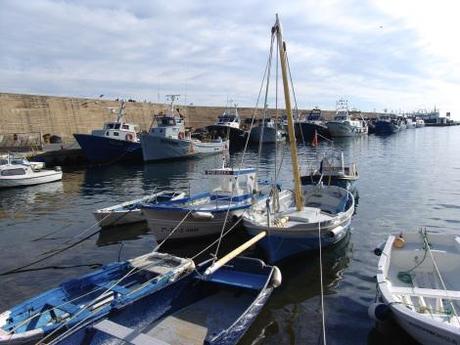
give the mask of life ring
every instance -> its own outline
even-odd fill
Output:
[[[185,136],[184,133],[185,132],[179,132],[178,137],[178,139],[183,140]]]
[[[126,136],[126,140],[129,141],[133,141],[133,135],[128,133]]]

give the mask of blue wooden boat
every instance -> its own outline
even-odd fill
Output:
[[[157,240],[161,240],[169,236],[171,231],[175,228],[175,232],[168,238],[173,239],[180,239],[213,235],[220,233],[225,222],[231,223],[236,221],[253,203],[262,197],[258,189],[254,168],[221,168],[206,170],[206,179],[214,178],[218,180],[218,187],[211,192],[200,193],[184,198],[161,203],[145,203],[140,206],[142,212]]]
[[[103,320],[87,322],[83,328],[65,333],[54,341],[53,344],[66,345],[89,344],[113,344],[115,340],[127,344],[181,344],[194,345],[203,344],[214,345],[235,344],[248,329],[268,299],[274,288],[281,283],[280,271],[275,267],[266,265],[259,259],[239,257],[233,260],[210,275],[205,274],[206,269],[210,267],[211,260],[200,264],[195,272],[182,278],[174,283],[173,288],[163,289],[125,308],[115,311]]]
[[[265,231],[269,234],[258,242],[267,257],[268,262],[275,263],[293,256],[319,250],[319,228],[321,235],[321,247],[326,247],[336,244],[346,237],[350,227],[355,207],[353,194],[345,189],[335,186],[313,185],[302,186],[303,192],[303,199],[305,205],[301,211],[296,211],[294,194],[288,190],[283,190],[269,202],[268,208],[266,201],[259,201],[243,218],[244,225],[250,236],[254,237]]]
[[[96,271],[79,278],[66,281],[58,287],[25,301],[0,315],[0,344],[12,345],[17,344],[35,343],[52,332],[62,330],[106,316],[112,311],[122,308],[161,289],[194,270],[195,266],[192,260],[180,258],[168,254],[158,253],[151,253],[123,262],[111,263]]]
[[[81,148],[85,156],[90,162],[99,163],[104,163],[131,160],[132,161],[142,161],[142,150],[139,138],[137,132],[137,126],[124,121],[124,111],[125,103],[122,101],[115,121],[106,123],[102,129],[93,130],[91,134],[73,134]]]

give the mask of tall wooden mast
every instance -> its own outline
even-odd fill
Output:
[[[286,43],[283,41],[281,25],[279,21],[278,14],[276,14],[276,21],[274,27],[272,28],[272,32],[276,33],[278,44],[278,48],[280,56],[281,69],[284,89],[286,113],[288,122],[288,131],[293,174],[294,180],[294,187],[296,207],[299,212],[303,209],[303,205],[300,174],[297,154],[296,137],[295,138],[294,122],[292,112],[290,97],[289,83],[287,73],[287,62]]]

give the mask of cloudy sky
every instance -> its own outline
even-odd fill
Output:
[[[278,12],[282,21],[299,106],[307,108],[317,105],[328,110],[334,108],[336,99],[346,97],[351,106],[364,110],[412,110],[437,106],[460,117],[460,47],[458,43],[459,21],[457,17],[460,7],[456,1],[392,0],[308,0],[296,1],[248,0],[221,1],[151,0],[118,1],[114,0],[36,0],[32,1],[0,0],[0,92],[9,92],[72,96],[94,97],[146,99],[156,101],[171,93],[182,94],[182,102],[200,105],[225,105],[226,99],[231,98],[243,106],[254,106],[268,55],[270,40],[270,28],[274,21],[274,14]]]

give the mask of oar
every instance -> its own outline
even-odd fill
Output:
[[[263,231],[248,241],[244,243],[214,263],[209,267],[208,267],[204,273],[205,276],[213,274],[213,273],[224,265],[247,249],[267,235],[267,231]]]

